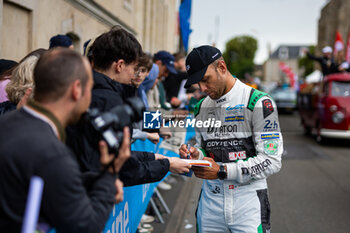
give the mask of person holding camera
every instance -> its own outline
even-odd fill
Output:
[[[54,228],[58,232],[101,232],[116,201],[122,201],[123,197],[122,184],[117,179],[117,173],[122,165],[130,156],[130,141],[128,128],[123,129],[125,136],[117,158],[108,153],[107,146],[104,141],[99,141],[100,157],[101,166],[98,174],[88,187],[83,182],[79,168],[70,150],[65,144],[65,127],[78,121],[90,104],[93,83],[90,65],[87,60],[76,52],[66,48],[56,48],[45,53],[40,57],[34,70],[34,82],[35,86],[34,99],[29,101],[23,108],[9,113],[0,117],[0,184],[0,232],[20,232],[26,204],[30,179],[34,176],[40,176],[44,181],[39,222]]]
[[[117,26],[97,37],[92,46],[92,56],[94,85],[92,91],[92,100],[89,108],[95,108],[102,112],[110,111],[114,107],[126,103],[127,98],[135,96],[135,89],[131,86],[132,81],[135,77],[135,73],[138,63],[138,58],[143,55],[141,46],[134,36],[125,30]],[[160,181],[169,171],[177,173],[189,172],[190,165],[178,158],[169,158],[162,155],[147,152],[137,151],[132,151],[131,156],[121,169],[119,175],[125,186],[135,185]],[[100,168],[100,163],[96,139],[100,136],[81,124],[76,127],[72,127],[67,130],[68,134],[67,144],[76,152],[82,171],[95,171]],[[129,127],[132,135],[132,126],[130,123]]]

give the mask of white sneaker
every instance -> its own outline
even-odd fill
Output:
[[[147,229],[141,227],[139,228],[138,229],[138,233],[149,233],[152,232]]]
[[[157,187],[162,190],[169,190],[173,187],[171,185],[163,181],[159,183]]]
[[[145,214],[143,214],[141,219],[141,223],[150,223],[154,221],[155,219],[153,216]]]
[[[142,224],[142,228],[148,230],[150,232],[152,232],[154,229],[152,225],[148,224]]]

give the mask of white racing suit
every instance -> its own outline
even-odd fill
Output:
[[[204,121],[213,118],[222,122],[220,127],[196,128],[196,146],[200,152],[200,160],[205,156],[211,157],[219,164],[226,164],[228,177],[224,180],[204,180],[196,214],[197,220],[197,228],[199,232],[230,232],[255,233],[270,232],[270,210],[268,198],[266,178],[280,170],[281,166],[281,157],[283,150],[283,143],[279,125],[277,109],[275,104],[267,94],[254,89],[237,80],[232,89],[218,100],[213,100],[207,97],[196,106],[195,112],[196,120]]]

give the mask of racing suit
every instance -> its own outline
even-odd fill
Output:
[[[205,121],[211,118],[222,122],[220,127],[196,128],[196,146],[200,153],[199,160],[206,156],[213,158],[217,163],[226,165],[227,171],[227,179],[203,180],[201,195],[196,212],[198,232],[238,232],[251,233],[270,232],[270,210],[268,198],[266,178],[280,170],[281,166],[281,157],[283,150],[283,143],[279,125],[277,109],[275,104],[268,95],[248,86],[237,79],[231,90],[217,100],[213,100],[208,97],[198,103],[195,112],[196,121]]]

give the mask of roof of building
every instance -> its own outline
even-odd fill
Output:
[[[296,59],[301,57],[302,53],[301,49],[303,48],[307,48],[310,46],[308,45],[280,45],[270,56],[269,58],[272,59]]]

